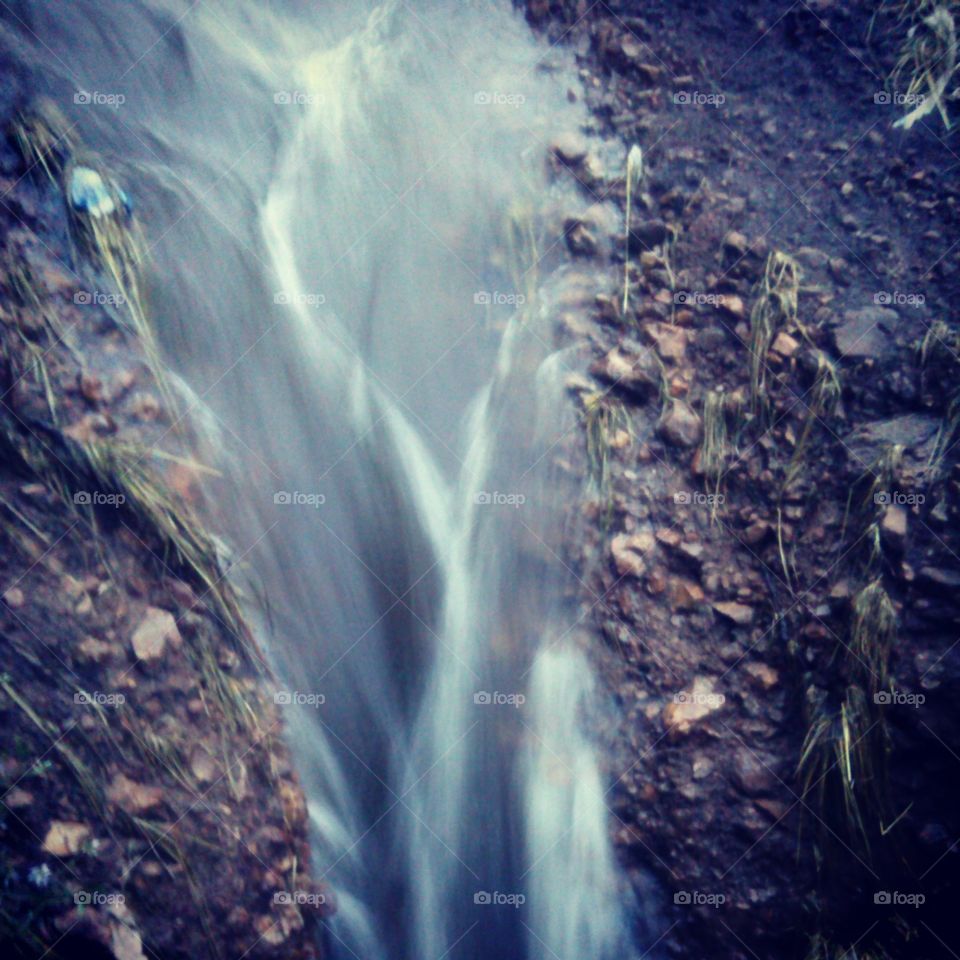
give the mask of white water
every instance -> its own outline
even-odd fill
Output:
[[[585,722],[599,699],[588,661],[571,639],[577,585],[560,560],[563,508],[579,487],[555,468],[556,452],[575,423],[562,381],[578,360],[553,348],[557,318],[546,298],[487,306],[474,302],[479,292],[562,291],[567,281],[556,219],[534,215],[537,250],[518,251],[503,240],[510,210],[573,209],[579,202],[571,187],[547,182],[547,140],[582,119],[565,95],[574,73],[562,56],[539,46],[507,3],[443,2],[319,5],[289,1],[267,9],[243,3],[205,5],[195,12],[179,3],[75,5],[57,11],[25,4],[41,61],[73,38],[70,83],[89,89],[129,88],[125,114],[79,118],[91,139],[121,155],[155,247],[154,308],[169,359],[217,421],[227,447],[212,451],[229,480],[210,491],[210,511],[270,601],[263,639],[285,688],[324,695],[322,707],[288,711],[290,737],[309,799],[317,873],[333,885],[340,907],[328,931],[336,957],[431,959],[493,957],[616,960],[630,956],[635,910],[611,851],[605,782]],[[103,71],[104,47],[132,59],[150,34],[139,15],[147,10],[171,26],[158,50],[124,75]],[[273,502],[280,489],[324,498],[317,508]],[[276,103],[278,90],[301,104]]]

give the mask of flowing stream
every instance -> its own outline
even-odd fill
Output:
[[[314,871],[334,888],[338,908],[325,933],[335,958],[620,960],[633,954],[636,909],[613,858],[605,784],[586,719],[603,706],[575,635],[580,587],[561,559],[564,508],[579,497],[583,480],[558,467],[558,452],[576,424],[563,382],[580,361],[555,345],[559,312],[577,296],[577,273],[564,261],[560,214],[583,205],[570,184],[547,178],[547,144],[583,121],[571,59],[535,39],[510,3],[487,0],[357,0],[253,2],[147,0],[4,3],[0,15],[5,38],[131,192],[150,245],[149,302],[164,354],[203,430],[202,451],[225,478],[208,486],[207,511],[261,604],[251,604],[274,669],[313,824]]]

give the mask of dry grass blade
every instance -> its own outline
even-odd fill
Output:
[[[907,103],[916,104],[908,113],[897,121],[893,126],[907,130],[923,118],[937,111],[948,131],[952,127],[945,103],[957,93],[951,88],[958,65],[956,24],[953,15],[945,4],[936,6],[909,29],[900,58],[891,77],[894,89],[906,82],[905,98]]]
[[[801,272],[798,262],[782,251],[773,251],[768,258],[763,277],[758,286],[756,300],[750,317],[750,384],[752,405],[755,413],[766,413],[769,409],[769,400],[767,378],[767,355],[776,331],[797,322]]]

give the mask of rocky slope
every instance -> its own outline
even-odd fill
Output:
[[[24,108],[8,88],[0,160],[0,533],[0,671],[0,949],[6,957],[315,957],[319,918],[332,907],[323,888],[310,879],[305,802],[285,744],[269,673],[243,618],[225,550],[205,533],[191,505],[201,464],[184,403],[157,364],[136,270],[142,247],[135,218],[122,209],[128,199],[97,158],[86,153],[50,105]],[[82,203],[75,191],[80,163],[100,177]]]
[[[651,873],[668,908],[647,937],[671,955],[724,957],[949,956],[960,946],[950,907],[957,885],[956,718],[951,706],[960,683],[956,587],[960,580],[955,393],[960,356],[951,311],[957,292],[955,147],[934,115],[906,134],[891,127],[904,110],[888,80],[907,26],[869,3],[721,4],[527,1],[528,17],[552,42],[575,48],[594,121],[581,142],[554,144],[558,176],[575,176],[599,210],[613,202],[625,218],[627,166],[603,161],[641,146],[645,171],[632,200],[628,305],[623,310],[623,256],[607,262],[612,282],[598,292],[591,318],[566,317],[566,342],[590,341],[591,376],[570,378],[582,405],[583,433],[571,443],[594,472],[595,502],[572,526],[570,554],[585,583],[583,621],[593,625],[605,677],[625,720],[610,736],[616,842],[642,893]],[[601,214],[567,234],[571,257],[596,263]]]

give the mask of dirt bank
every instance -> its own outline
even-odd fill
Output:
[[[316,957],[317,920],[333,907],[325,891],[310,880],[305,800],[290,761],[268,670],[242,615],[230,568],[234,561],[204,530],[190,506],[201,471],[189,417],[173,417],[171,402],[185,406],[156,363],[135,265],[143,248],[135,218],[122,209],[129,199],[99,158],[86,152],[52,108],[18,112],[25,102],[14,95],[4,104],[0,173],[0,601],[0,737],[3,759],[0,769],[0,948],[7,957]],[[64,187],[80,183],[79,164],[93,188],[83,207]]]
[[[892,125],[904,111],[888,79],[908,26],[864,3],[561,3],[527,0],[528,17],[550,40],[576,49],[593,121],[582,150],[558,143],[558,176],[575,174],[595,202],[614,201],[625,216],[625,163],[607,171],[595,156],[603,140],[643,149],[644,172],[632,202],[628,309],[621,284],[599,291],[592,320],[568,323],[591,340],[590,379],[571,379],[583,408],[580,449],[595,473],[596,504],[586,522],[574,523],[570,553],[585,582],[584,621],[592,624],[609,689],[622,707],[624,723],[611,737],[611,800],[619,852],[638,880],[652,871],[668,904],[650,937],[677,957],[948,956],[960,946],[951,906],[957,887],[956,751],[960,648],[956,647],[960,545],[956,531],[955,395],[959,358],[951,308],[957,297],[955,146],[933,114],[905,133]],[[607,265],[622,276],[623,256]]]

